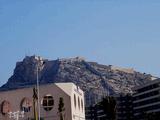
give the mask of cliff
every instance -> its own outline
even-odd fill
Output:
[[[132,93],[132,92],[131,88],[137,85],[141,85],[151,80],[152,76],[149,74],[145,74],[138,72],[134,71],[133,69],[129,69],[117,67],[110,65],[102,65],[95,62],[89,62],[87,61],[83,58],[78,57],[74,58],[64,59],[50,60],[44,59],[38,56],[27,56],[22,60],[24,61],[17,62],[13,75],[8,79],[7,83],[3,85],[0,89],[1,90],[17,89],[18,88],[27,87],[36,84],[37,74],[37,70],[38,72],[38,77],[40,84],[44,84],[58,82],[72,82],[79,86],[79,87],[85,91],[86,98],[86,102],[92,104],[99,100],[104,96],[109,95],[113,95],[123,93]]]

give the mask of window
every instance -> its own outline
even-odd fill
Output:
[[[6,100],[2,102],[1,109],[2,114],[4,115],[10,112],[11,110],[11,104],[7,101]]]
[[[27,112],[29,112],[31,109],[32,105],[32,101],[28,98],[24,97],[26,98],[23,98],[21,102],[21,106],[20,106],[22,111]]]
[[[83,112],[83,100],[81,98],[81,106]]]
[[[78,106],[80,110],[80,100],[78,96]]]
[[[74,105],[76,109],[76,95],[74,93]]]
[[[51,95],[47,95],[45,96],[44,97],[42,103],[44,110],[48,111],[52,110],[52,109],[54,105],[54,100],[52,96]]]

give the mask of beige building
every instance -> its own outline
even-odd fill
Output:
[[[39,90],[40,92],[40,115],[42,119],[43,120],[60,120],[60,114],[64,119],[65,120],[85,120],[85,113],[84,98],[84,94],[82,90],[72,83],[55,83],[57,84],[53,84],[41,85]],[[33,120],[34,116],[34,112],[33,91],[33,87],[29,87],[31,88],[26,88],[13,90],[0,92],[0,104],[1,108],[0,115],[0,120],[17,120],[17,118],[20,120]],[[60,104],[62,106],[61,108],[62,112],[59,111]]]

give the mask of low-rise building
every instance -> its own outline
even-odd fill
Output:
[[[60,117],[63,117],[63,120],[85,120],[85,111],[84,98],[84,94],[82,90],[78,87],[72,83],[57,83],[55,84],[51,84],[41,85],[39,88],[39,103],[40,110],[37,109],[39,107],[35,107],[33,106],[37,106],[38,102],[34,102],[33,95],[35,99],[37,97],[35,91],[34,87],[25,88],[13,90],[5,91],[1,91],[0,94],[0,105],[1,109],[0,114],[0,120],[12,120],[17,118],[15,117],[20,117],[20,120],[21,120],[23,116],[23,120],[33,120],[34,118],[34,113],[36,113],[40,111],[40,115],[42,120],[61,120]]]

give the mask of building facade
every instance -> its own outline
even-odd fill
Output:
[[[160,119],[160,79],[155,79],[157,80],[154,80],[149,83],[145,84],[141,86],[135,87],[133,90],[136,92],[133,95],[133,99],[134,115],[135,119],[140,120],[144,120],[146,118],[152,117],[153,119],[153,117],[156,119]],[[157,118],[155,117],[159,116],[159,118]]]
[[[39,88],[40,93],[39,95],[40,115],[42,120],[61,120],[60,117],[64,120],[85,120],[85,111],[84,98],[84,94],[82,90],[78,87],[72,83],[58,83],[54,84],[50,84],[42,85]],[[34,109],[35,107],[38,103],[36,102],[32,102],[34,101],[33,96],[35,99],[34,87],[29,87],[31,88],[26,88],[13,90],[7,91],[1,91],[0,94],[0,104],[1,108],[0,115],[0,120],[11,120],[16,119],[16,114],[18,118],[19,116],[19,120],[33,120],[34,118],[34,113],[37,113],[38,109]]]

